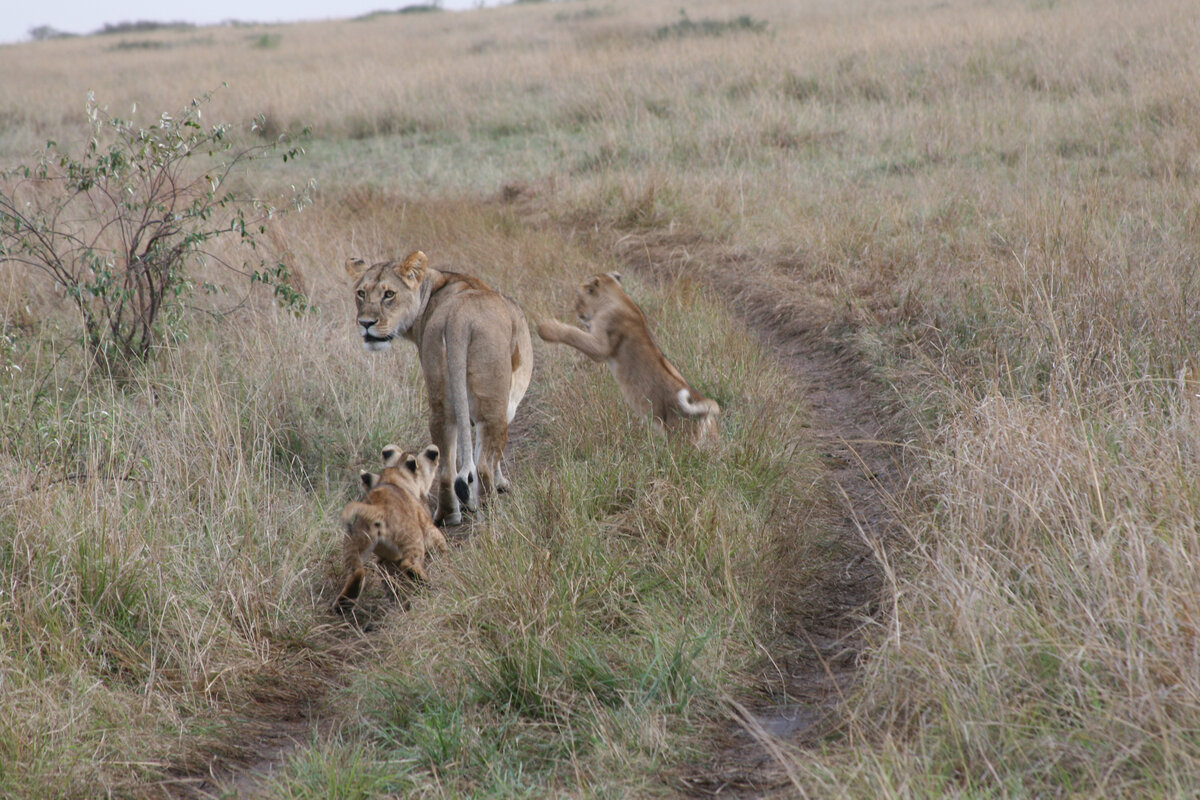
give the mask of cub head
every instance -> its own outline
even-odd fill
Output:
[[[581,284],[577,293],[574,308],[580,320],[586,324],[590,322],[594,316],[602,310],[621,300],[625,295],[620,285],[620,274],[615,272],[593,276]]]
[[[379,474],[370,472],[365,470],[360,470],[359,476],[363,487],[364,492],[368,492],[377,486],[380,480]]]
[[[439,448],[431,444],[419,454],[401,452],[395,445],[389,445],[383,449],[384,468],[380,475],[380,480],[410,491],[418,497],[424,497],[430,490],[437,472],[440,454]]]
[[[421,286],[427,270],[427,258],[422,251],[414,251],[402,261],[390,261],[369,265],[361,259],[348,259],[346,263],[347,273],[353,281],[357,310],[357,324],[365,350],[382,351],[389,348],[393,339],[408,332],[421,312],[422,298]]]
[[[388,444],[382,450],[382,461],[384,467],[395,467],[399,465],[405,454],[403,450],[398,446],[394,444]]]

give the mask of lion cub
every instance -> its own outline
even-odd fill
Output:
[[[658,347],[649,329],[643,312],[625,293],[619,283],[620,275],[614,272],[591,277],[580,286],[574,307],[585,329],[569,326],[556,320],[544,320],[537,325],[538,334],[544,341],[564,343],[576,348],[593,360],[607,362],[625,400],[638,413],[651,414],[654,420],[669,430],[683,424],[691,426],[694,439],[698,441],[716,438],[719,404],[694,391]]]
[[[384,466],[380,473],[359,472],[366,494],[362,501],[348,502],[341,515],[345,531],[343,554],[347,577],[335,603],[335,610],[346,610],[360,594],[366,578],[366,562],[371,555],[420,581],[428,580],[424,568],[425,557],[431,548],[445,553],[447,545],[443,534],[434,524],[424,501],[436,474],[440,452],[436,446],[430,445],[419,455],[403,452],[393,444],[383,448]]]

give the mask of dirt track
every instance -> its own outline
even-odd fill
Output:
[[[790,376],[800,396],[806,397],[811,407],[810,440],[818,449],[827,472],[829,508],[820,516],[842,545],[842,567],[828,572],[819,586],[803,592],[807,607],[793,609],[787,655],[774,658],[773,673],[764,673],[761,697],[750,703],[729,702],[734,717],[711,760],[687,766],[679,780],[684,792],[699,796],[744,797],[771,796],[788,788],[787,770],[779,755],[786,749],[813,743],[836,722],[839,698],[853,681],[861,650],[859,633],[865,620],[879,616],[884,577],[874,553],[874,544],[891,537],[894,527],[888,501],[900,487],[897,438],[880,397],[880,386],[843,343],[819,324],[820,314],[804,305],[809,290],[801,284],[787,285],[788,277],[773,268],[701,243],[660,235],[627,237],[620,242],[622,260],[644,275],[697,276],[727,299],[727,309],[757,335]]]

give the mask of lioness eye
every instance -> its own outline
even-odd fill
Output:
[[[365,291],[361,289],[357,291],[357,296],[360,300],[365,298]]]
[[[395,291],[389,290],[384,293],[384,300],[391,300],[395,295]]]

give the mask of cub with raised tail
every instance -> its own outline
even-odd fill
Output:
[[[686,426],[696,442],[716,439],[720,407],[714,400],[704,397],[694,390],[664,355],[651,334],[644,313],[622,289],[618,272],[592,276],[579,287],[574,308],[584,327],[573,327],[553,319],[541,321],[537,327],[538,334],[544,341],[568,344],[595,361],[607,363],[627,404],[639,413],[648,414],[669,431]]]

